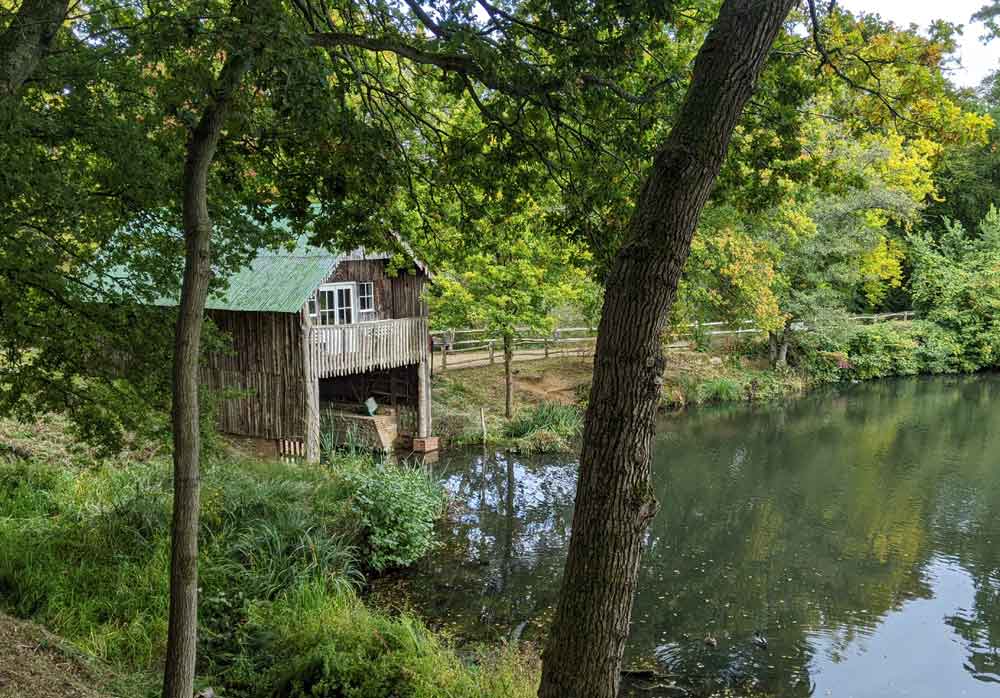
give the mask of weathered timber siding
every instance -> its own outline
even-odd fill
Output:
[[[299,314],[288,313],[239,312],[214,310],[208,314],[218,329],[228,337],[228,351],[212,353],[202,371],[202,383],[221,397],[218,404],[219,428],[225,433],[271,439],[296,439],[304,437],[305,392],[303,388],[303,355]],[[236,397],[226,397],[227,393],[237,393]]]
[[[208,314],[222,334],[228,337],[226,351],[210,354],[202,371],[202,383],[219,396],[218,421],[220,430],[228,434],[279,440],[292,440],[305,438],[306,393],[303,380],[304,376],[301,316],[295,313],[245,312],[212,310]],[[374,281],[376,315],[381,320],[426,317],[426,308],[420,297],[427,278],[419,269],[401,270],[393,277],[387,273],[385,260],[344,260],[328,278],[327,283]],[[405,405],[413,402],[412,370],[403,373],[379,372],[380,377],[369,383],[359,375],[360,383],[371,390],[365,397],[372,394],[391,404]],[[361,329],[348,327],[345,331],[358,333]],[[351,393],[361,387],[354,383]]]
[[[426,307],[420,297],[427,278],[419,269],[401,269],[394,277],[387,274],[387,260],[346,260],[341,262],[325,283],[350,282],[374,282],[375,303],[377,318],[381,320],[426,316]]]

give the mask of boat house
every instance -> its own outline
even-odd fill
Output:
[[[429,344],[427,310],[421,295],[429,273],[418,260],[390,271],[390,255],[359,250],[338,254],[299,241],[293,250],[260,251],[251,264],[230,277],[226,291],[208,298],[208,316],[225,337],[226,350],[211,353],[202,368],[202,382],[217,395],[219,428],[224,433],[255,440],[257,448],[284,456],[300,456],[313,463],[319,459],[321,438],[337,442],[348,440],[385,451],[404,439],[415,451],[434,450],[437,442],[431,435]]]

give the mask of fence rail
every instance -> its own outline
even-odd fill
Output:
[[[485,330],[464,328],[431,332],[434,370],[442,370],[496,364],[503,360],[503,342]],[[564,327],[555,329],[549,337],[518,336],[513,341],[513,359],[518,361],[565,356],[591,356],[596,342],[596,327]],[[762,333],[751,320],[731,322],[719,320],[706,322],[695,322],[673,329],[666,350],[677,350],[691,348],[690,339],[700,334],[712,337],[720,337]],[[862,323],[912,320],[917,313],[908,311],[850,316],[850,320]],[[793,329],[808,329],[809,322],[792,323]],[[530,328],[517,328],[518,333],[528,332]]]

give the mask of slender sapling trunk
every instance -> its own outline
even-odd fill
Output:
[[[513,416],[513,381],[512,372],[513,350],[513,337],[509,335],[504,335],[503,340],[505,383],[505,417],[510,420]]]
[[[249,66],[244,57],[232,56],[223,67],[217,88],[188,141],[183,184],[183,217],[185,244],[185,265],[175,337],[172,419],[173,436],[174,488],[167,653],[164,672],[163,698],[192,698],[194,686],[197,637],[198,571],[197,567],[200,494],[200,445],[199,382],[200,344],[204,313],[211,275],[211,239],[212,225],[208,209],[207,188],[208,174],[234,94]]]

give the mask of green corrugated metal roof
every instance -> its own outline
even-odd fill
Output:
[[[311,256],[297,256],[274,254],[261,254],[252,263],[250,267],[244,268],[229,277],[227,289],[220,294],[209,298],[206,305],[210,309],[267,312],[298,312],[318,286],[329,276],[340,259],[328,253]]]
[[[370,253],[361,248],[346,253],[336,253],[308,244],[308,235],[300,235],[289,248],[261,249],[250,265],[232,274],[228,279],[227,288],[209,297],[205,306],[210,309],[252,312],[298,312],[316,289],[333,271],[341,261],[367,259],[388,259],[389,255],[381,253]],[[106,273],[104,281],[117,277],[119,285],[132,273],[127,268],[119,268]],[[163,296],[152,302],[156,305],[173,306],[178,304],[177,296]]]

